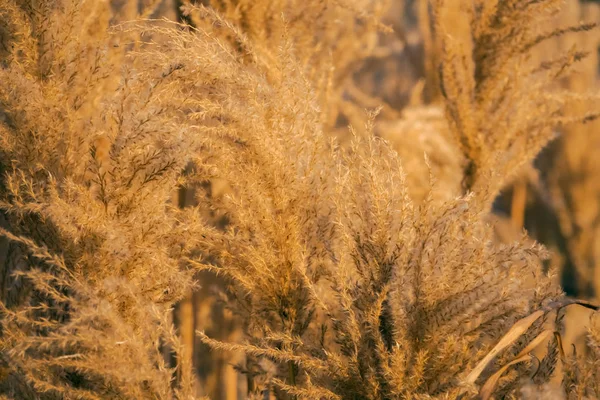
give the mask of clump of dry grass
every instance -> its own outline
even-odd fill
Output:
[[[549,37],[590,28],[585,26],[539,34],[534,29],[558,1],[457,2],[432,1],[431,16],[441,51],[440,82],[447,117],[437,138],[462,152],[446,162],[455,166],[445,196],[427,188],[416,203],[400,157],[376,132],[376,111],[358,118],[355,105],[345,109],[344,93],[354,93],[351,74],[372,44],[351,40],[363,30],[376,39],[380,2],[366,2],[368,12],[362,15],[347,2],[221,2],[213,8],[186,4],[190,24],[139,20],[91,30],[104,4],[45,1],[41,9],[6,1],[0,7],[6,30],[0,91],[0,159],[3,170],[2,209],[8,226],[1,233],[13,242],[16,273],[8,284],[18,288],[18,296],[3,297],[1,349],[5,391],[13,397],[78,398],[192,398],[192,372],[168,317],[170,307],[192,287],[192,268],[220,274],[229,282],[223,299],[243,325],[245,341],[225,344],[198,333],[214,349],[247,353],[248,397],[360,399],[535,397],[537,393],[562,393],[553,386],[555,368],[561,361],[564,393],[573,398],[598,397],[598,331],[591,323],[588,354],[580,360],[565,353],[561,338],[561,310],[568,305],[594,306],[564,298],[550,271],[543,269],[544,249],[523,239],[500,245],[488,223],[490,204],[508,177],[529,162],[550,138],[555,124],[594,119],[596,114],[565,107],[582,99],[572,93],[553,93],[548,86],[582,56],[578,51],[531,68],[522,64],[533,46]],[[196,185],[218,177],[230,185],[229,195],[217,198],[198,191],[197,204],[179,210],[170,198],[180,185]],[[333,137],[342,118],[365,122],[352,128],[349,146],[340,145]],[[219,230],[206,219],[206,209],[225,214],[229,225]],[[171,350],[180,362],[171,367],[163,354]],[[331,51],[328,47],[347,34],[350,38]],[[548,348],[538,356],[533,353],[540,344]]]
[[[178,366],[179,382],[172,385],[174,371],[163,359],[163,351],[182,351],[169,320],[170,307],[193,286],[192,274],[183,268],[182,259],[189,251],[191,242],[185,240],[176,206],[170,203],[171,194],[181,182],[181,171],[198,149],[201,141],[193,132],[196,128],[183,122],[181,105],[171,101],[170,93],[177,91],[173,73],[178,67],[147,66],[140,69],[131,55],[136,50],[128,42],[134,38],[106,33],[110,12],[107,3],[66,1],[22,2],[3,1],[0,6],[6,54],[2,58],[0,97],[2,121],[0,126],[2,179],[1,208],[6,224],[2,232],[11,242],[3,271],[6,276],[16,273],[4,283],[2,318],[2,365],[10,371],[3,378],[2,392],[17,398],[41,397],[48,398],[181,398],[191,396],[191,366]]]
[[[559,8],[562,0],[529,2],[511,1],[479,1],[472,4],[464,2],[433,2],[434,16],[433,22],[441,50],[440,85],[445,100],[449,126],[461,147],[465,159],[464,172],[464,186],[466,190],[480,191],[479,185],[488,186],[487,177],[494,174],[497,190],[526,163],[532,160],[555,135],[553,130],[557,125],[592,121],[598,117],[590,102],[597,102],[597,96],[554,90],[552,83],[569,72],[587,54],[574,47],[554,58],[533,62],[528,61],[533,48],[546,41],[566,34],[587,31],[596,27],[594,23],[554,28],[545,31],[545,25]],[[589,103],[577,110],[573,105]]]
[[[216,266],[202,262],[197,266],[223,274],[232,280],[231,294],[242,306],[235,307],[244,319],[249,342],[245,345],[224,345],[205,338],[208,343],[220,349],[242,349],[252,356],[272,359],[279,368],[268,373],[270,389],[304,397],[385,398],[423,394],[457,396],[465,392],[461,380],[516,321],[559,295],[559,291],[542,272],[538,251],[517,244],[505,247],[493,244],[482,217],[487,211],[487,203],[477,198],[460,198],[438,206],[429,201],[415,208],[408,197],[402,170],[394,153],[382,142],[358,135],[354,147],[345,150],[330,146],[314,104],[319,97],[294,59],[293,38],[285,37],[276,65],[281,65],[281,80],[266,81],[260,71],[264,64],[255,62],[256,73],[229,62],[216,77],[222,84],[211,93],[220,113],[217,120],[209,121],[222,136],[215,146],[224,151],[213,163],[219,174],[232,182],[233,194],[221,206],[229,210],[233,227],[225,233],[210,233],[202,247]],[[543,328],[539,323],[499,361],[499,367],[510,362]],[[515,374],[505,377],[499,390],[509,393],[519,388],[520,376]],[[205,46],[204,42],[190,39],[184,47]],[[492,368],[471,383],[495,376]],[[238,103],[244,104],[243,125]],[[243,173],[243,183],[235,179]],[[527,158],[527,152],[514,157]],[[170,43],[167,48],[180,52]],[[222,53],[227,62],[230,52]]]

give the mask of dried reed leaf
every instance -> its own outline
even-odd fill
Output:
[[[528,354],[516,358],[503,366],[489,378],[485,383],[480,390],[479,395],[482,400],[486,400],[490,399],[494,391],[499,380],[504,373],[509,368],[513,365],[530,360],[532,356]]]
[[[539,310],[523,318],[513,325],[510,330],[506,333],[496,345],[477,365],[466,377],[464,381],[468,384],[474,384],[477,379],[490,362],[503,350],[513,343],[528,330],[529,327],[538,319],[546,313],[542,310]]]
[[[490,398],[500,378],[509,367],[518,363],[526,361],[532,357],[529,353],[532,351],[544,341],[553,335],[554,331],[550,330],[545,330],[533,340],[511,361],[503,366],[487,380],[480,390],[479,394],[483,400],[486,400]]]

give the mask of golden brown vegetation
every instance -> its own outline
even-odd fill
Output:
[[[198,329],[198,338],[215,352],[244,355],[235,369],[246,377],[243,398],[332,399],[600,398],[600,330],[596,305],[564,296],[557,274],[568,267],[551,253],[569,258],[581,274],[581,288],[591,284],[595,263],[595,213],[583,205],[595,173],[592,153],[573,148],[571,138],[580,134],[592,142],[599,98],[593,90],[597,77],[594,25],[559,16],[563,0],[475,0],[388,1],[370,0],[227,0],[181,4],[178,21],[160,17],[169,2],[106,2],[63,0],[0,0],[0,144],[2,235],[0,362],[0,394],[11,399],[189,399],[207,391],[196,387],[189,327],[190,302],[179,310],[179,334],[172,320],[172,308],[200,284],[217,283],[212,297],[241,331],[240,339],[224,341]],[[512,227],[532,226],[526,200],[531,191],[556,215],[559,245],[548,241],[550,253],[526,234],[503,234],[492,216],[512,185]],[[585,345],[573,350],[565,339],[565,310],[578,307],[590,310]],[[560,133],[550,164],[534,169],[534,158]],[[413,70],[403,78],[376,69],[391,62],[411,63]],[[402,96],[390,97],[381,87],[388,79],[402,87]],[[572,35],[588,38],[583,49],[562,44]],[[402,14],[413,7],[419,25]]]

